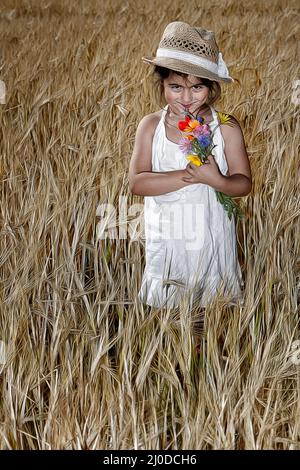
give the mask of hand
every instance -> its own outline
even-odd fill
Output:
[[[206,184],[212,186],[217,185],[221,177],[223,176],[219,169],[219,168],[213,156],[209,155],[207,160],[204,165],[199,166],[192,164],[194,163],[189,162],[185,169],[191,176],[186,176],[181,179],[184,181],[192,184],[199,183]]]

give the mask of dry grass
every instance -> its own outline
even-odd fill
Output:
[[[298,303],[299,297],[299,105],[293,102],[293,85],[299,77],[299,1],[249,1],[216,0],[191,2],[171,1],[37,1],[2,0],[0,16],[2,52],[0,74],[7,87],[6,104],[0,105],[1,133],[1,339],[5,345],[6,361],[1,366],[0,449],[300,449],[300,366],[292,355],[299,335]],[[100,203],[112,203],[117,211],[116,235],[121,227],[139,233],[139,219],[133,214],[122,217],[118,207],[120,195],[128,198],[126,204],[143,203],[143,199],[129,194],[127,173],[137,125],[142,116],[162,107],[151,81],[150,70],[141,60],[142,55],[154,54],[161,34],[168,21],[182,20],[214,30],[225,60],[237,83],[222,87],[223,95],[216,108],[235,115],[243,127],[254,179],[253,192],[240,202],[248,217],[237,227],[240,259],[246,283],[246,302],[244,308],[230,308],[220,298],[208,308],[205,320],[206,342],[198,359],[194,356],[190,324],[200,315],[183,307],[172,312],[142,307],[136,299],[144,263],[144,249],[142,236],[100,240],[97,230],[101,214],[96,212]]]

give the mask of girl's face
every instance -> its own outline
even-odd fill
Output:
[[[185,109],[195,115],[205,104],[208,98],[209,92],[209,88],[203,84],[202,79],[193,75],[189,75],[185,78],[172,72],[171,72],[168,78],[164,79],[164,94],[166,102],[170,105],[171,111],[178,116],[182,116]]]

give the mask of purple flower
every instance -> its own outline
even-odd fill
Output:
[[[179,142],[179,146],[181,151],[185,154],[192,150],[192,145],[190,140],[184,137],[182,137]]]
[[[210,135],[211,132],[209,126],[207,124],[203,124],[205,125],[197,126],[194,130],[194,134],[197,138],[201,135]]]
[[[204,118],[200,116],[197,115],[196,120],[198,120],[202,125],[204,121]]]
[[[206,135],[200,135],[198,138],[199,143],[204,147],[208,147],[211,142],[211,140],[210,136]]]

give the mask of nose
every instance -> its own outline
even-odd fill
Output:
[[[192,95],[191,90],[187,89],[184,89],[182,96],[182,103],[187,105],[192,103]]]

